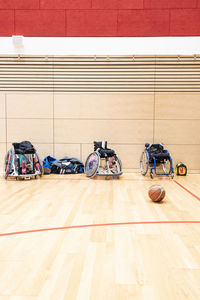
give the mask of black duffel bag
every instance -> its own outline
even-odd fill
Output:
[[[64,157],[63,159],[57,160],[52,164],[51,169],[51,173],[60,174],[72,174],[83,173],[84,171],[84,166],[82,162],[76,158],[74,158]]]

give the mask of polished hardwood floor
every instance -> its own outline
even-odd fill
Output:
[[[143,177],[139,174],[123,174],[120,180],[88,179],[83,175],[46,175],[41,179],[28,181],[0,180],[0,300],[20,300],[24,299],[59,300],[63,299],[72,300],[76,299],[81,300],[124,300],[128,299],[169,300],[200,299],[200,223],[123,224],[52,230],[9,235],[2,235],[8,233],[89,224],[95,224],[158,221],[200,221],[200,174],[191,174],[186,177],[177,177],[173,180],[166,178],[156,178],[152,180],[148,177]],[[166,197],[162,203],[152,203],[148,197],[148,188],[153,184],[160,184],[166,189]]]

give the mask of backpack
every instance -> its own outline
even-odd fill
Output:
[[[43,166],[44,174],[49,174],[51,173],[51,169],[52,165],[56,160],[55,158],[51,156],[46,156],[48,157],[44,158],[43,162]]]

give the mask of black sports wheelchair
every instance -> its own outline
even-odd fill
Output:
[[[43,170],[38,153],[37,152],[33,146],[29,141],[24,141],[20,143],[14,143],[12,144],[12,148],[8,151],[5,157],[4,168],[4,176],[6,180],[9,176],[10,177],[17,179],[26,179],[37,178],[38,175],[42,177]]]
[[[145,143],[145,148],[141,156],[140,163],[140,168],[141,174],[145,176],[147,174],[149,167],[150,169],[150,176],[153,180],[154,175],[153,172],[154,171],[156,175],[165,175],[170,176],[170,174],[173,179],[174,175],[174,172],[172,158],[169,153],[168,150],[164,150],[164,148],[162,144],[153,144]],[[162,168],[162,172],[158,172],[157,168],[161,168],[160,167]]]
[[[95,140],[94,145],[94,152],[89,155],[86,161],[85,166],[85,172],[87,177],[91,178],[95,176],[96,175],[103,176],[107,179],[109,178],[108,177],[112,176],[112,178],[119,178],[119,177],[122,173],[122,165],[120,160],[114,150],[107,148],[107,141],[103,141],[97,142]]]

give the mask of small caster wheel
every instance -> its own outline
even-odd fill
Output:
[[[154,177],[153,173],[150,173],[150,174],[151,179],[155,178]]]
[[[173,180],[174,176],[174,173],[171,173],[171,177]]]
[[[16,177],[16,182],[18,179],[18,177]]]

